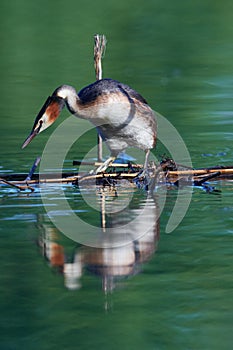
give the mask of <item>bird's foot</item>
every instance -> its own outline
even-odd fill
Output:
[[[147,191],[153,191],[155,184],[157,180],[157,174],[158,170],[156,167],[155,163],[151,163],[149,167],[145,167],[141,170],[136,178],[136,183],[139,188],[142,188],[146,190]]]
[[[149,189],[150,177],[147,169],[144,169],[140,171],[135,180],[136,185],[140,188],[142,188],[146,190],[147,191]]]

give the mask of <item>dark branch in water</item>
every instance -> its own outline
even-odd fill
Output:
[[[194,180],[194,185],[196,186],[200,186],[207,181],[208,181],[217,177],[222,173],[220,171],[216,171],[218,172],[215,172],[209,175],[205,176],[200,179]]]
[[[21,191],[27,190],[28,189],[32,191],[33,192],[34,190],[35,189],[27,184],[28,185],[22,185],[24,186],[15,183],[11,181],[11,182],[6,180],[2,178],[0,178],[0,182],[2,182],[12,187],[16,188]]]
[[[36,169],[40,162],[41,158],[42,157],[37,157],[33,164],[32,168],[30,169],[29,173],[26,178],[25,180],[26,182],[31,180],[32,177]]]

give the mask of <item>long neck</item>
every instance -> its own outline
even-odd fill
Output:
[[[84,116],[83,115],[83,111],[81,102],[79,97],[76,91],[72,86],[67,85],[63,85],[56,90],[56,94],[60,97],[63,98],[69,111],[73,114],[77,115],[80,117]]]
[[[79,107],[80,103],[80,100],[76,92],[77,91],[70,91],[65,100],[66,104],[67,107],[69,111],[73,114],[80,114],[80,112],[81,112]]]

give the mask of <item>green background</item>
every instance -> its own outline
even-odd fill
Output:
[[[232,164],[233,121],[232,117],[233,55],[233,2],[228,0],[218,1],[199,0],[107,1],[59,1],[2,0],[0,5],[1,47],[0,71],[1,75],[0,139],[1,171],[27,172],[37,155],[41,154],[45,144],[52,132],[69,113],[64,111],[56,124],[40,135],[23,151],[20,147],[31,128],[35,117],[48,95],[61,84],[71,84],[78,90],[95,80],[93,64],[93,36],[97,33],[106,35],[108,42],[104,62],[103,75],[124,82],[136,89],[146,98],[153,109],[161,113],[175,126],[188,147],[194,167]],[[69,291],[64,287],[63,276],[52,271],[41,255],[35,243],[41,231],[38,227],[38,216],[45,215],[39,194],[28,196],[6,188],[1,189],[0,235],[2,243],[1,254],[1,349],[152,349],[230,349],[232,345],[232,209],[232,182],[226,181],[214,184],[222,193],[209,194],[200,189],[194,189],[191,206],[182,224],[170,235],[165,234],[165,227],[176,198],[176,190],[169,191],[165,208],[161,217],[160,239],[157,251],[143,267],[141,273],[126,280],[121,288],[106,297],[102,291],[101,278],[89,272],[84,273],[81,290]],[[84,139],[80,148],[71,150],[67,167],[71,166],[72,159],[82,157],[90,145],[95,144],[95,137],[93,132]],[[67,194],[72,205],[83,208],[78,190],[70,188]],[[60,234],[59,238],[69,252],[73,249],[72,244]],[[160,143],[155,153],[158,158],[164,151]],[[87,220],[92,220],[93,212],[87,213]],[[144,194],[137,192],[138,202]]]

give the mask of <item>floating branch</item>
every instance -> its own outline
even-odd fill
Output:
[[[225,167],[217,168],[219,167],[207,168],[198,169],[186,170],[182,170],[168,171],[167,174],[168,178],[170,176],[187,176],[191,175],[193,176],[204,175],[219,172],[219,175],[233,175],[233,166],[231,167]]]
[[[211,180],[217,177],[221,174],[218,170],[217,172],[212,173],[209,175],[207,175],[200,178],[202,179],[198,179],[194,180],[195,187],[196,186],[200,186],[207,181]]]
[[[12,187],[16,188],[21,191],[23,191],[28,189],[32,191],[33,193],[34,189],[34,188],[28,185],[29,184],[25,185],[19,185],[17,181],[17,183],[11,181],[11,182],[6,180],[2,178],[0,178],[0,182],[2,182]]]
[[[125,179],[132,179],[138,176],[139,172],[133,173],[124,173],[118,172],[120,173],[105,173],[101,174],[85,175],[77,179],[79,183],[85,181],[89,180],[104,179],[120,179],[118,180]]]
[[[124,164],[126,163],[113,163],[107,168],[129,168],[129,167],[142,169],[143,167],[143,165],[139,164],[134,164],[130,163]],[[98,167],[104,164],[102,163],[104,162],[91,162],[75,160],[73,161],[73,165],[89,165],[94,167]]]
[[[107,173],[95,174],[78,173],[70,172],[63,173],[62,178],[57,178],[56,173],[40,174],[40,179],[38,174],[33,174],[33,179],[25,181],[26,174],[5,174],[7,175],[2,174],[0,181],[4,183],[22,190],[29,189],[34,190],[28,185],[33,185],[45,183],[73,183],[97,180],[100,181],[106,182],[107,179],[124,180],[130,181],[138,176],[143,166],[139,164],[119,164],[117,163],[112,165],[112,169],[124,168],[124,171],[116,171]],[[225,167],[220,167],[218,166],[210,168],[178,170],[174,170],[170,171],[165,168],[167,164],[163,164],[152,170],[152,178],[156,178],[158,182],[161,177],[162,182],[165,178],[167,183],[176,183],[180,180],[189,183],[192,181],[194,185],[202,185],[204,182],[219,179],[233,179],[233,166]],[[86,165],[98,166],[102,164],[98,162],[85,162]],[[79,161],[74,161],[78,164],[82,163]]]
[[[31,177],[32,177],[41,159],[41,157],[37,157],[33,164],[33,165],[29,172],[24,181],[21,181],[22,184],[26,184],[24,185],[19,185],[19,181],[18,183],[11,181],[9,181],[3,178],[0,178],[0,181],[21,191],[28,190],[34,191],[34,188],[28,185],[30,184],[27,184],[31,181]]]

